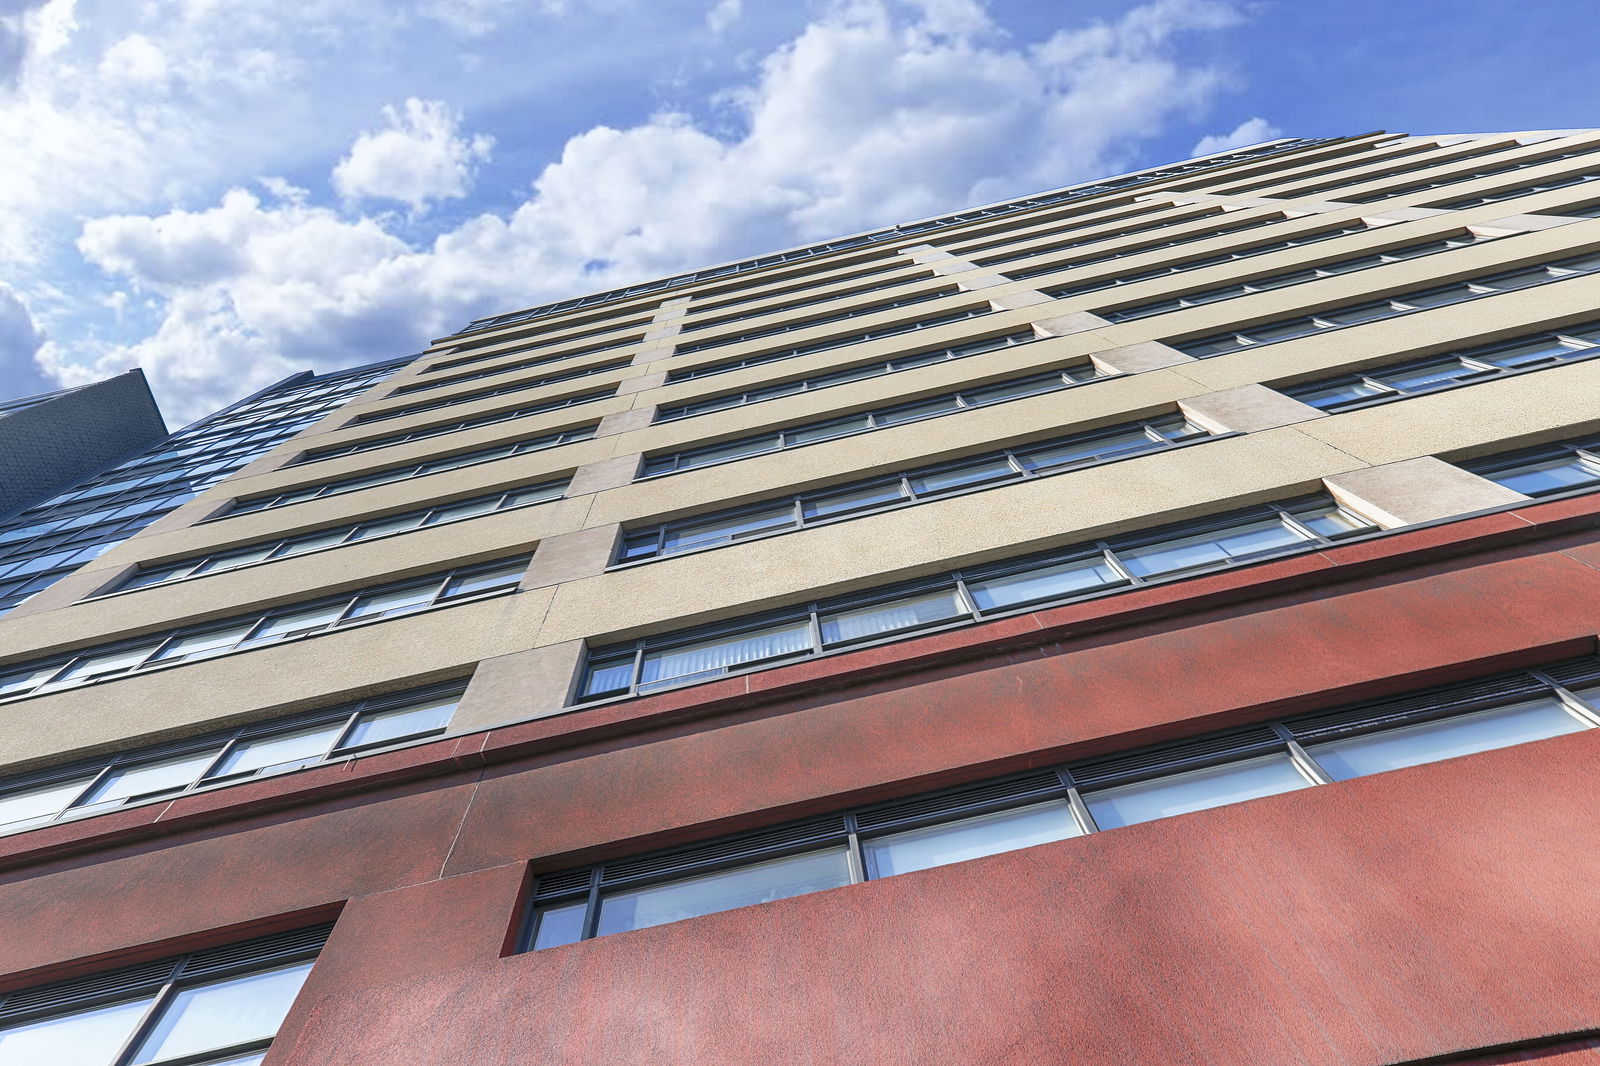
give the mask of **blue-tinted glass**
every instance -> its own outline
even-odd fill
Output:
[[[967,580],[967,587],[981,610],[992,610],[1027,603],[1066,597],[1123,583],[1127,580],[1117,574],[1101,555],[1085,559],[1040,566],[1032,569],[996,577]]]
[[[1307,753],[1334,779],[1339,780],[1435,761],[1582,730],[1589,727],[1554,698],[1547,698],[1308,746]]]
[[[1082,831],[1064,801],[1053,801],[1022,808],[987,814],[877,838],[863,843],[870,877],[880,878],[1009,851],[1080,835]]]
[[[587,909],[586,901],[550,907],[540,908],[536,916],[535,933],[532,946],[534,950],[575,943],[582,939],[583,924]]]
[[[1269,755],[1186,772],[1084,794],[1084,800],[1099,827],[1104,830],[1304,788],[1311,784],[1286,755]]]
[[[631,929],[640,929],[731,909],[773,901],[850,883],[847,856],[842,848],[803,854],[655,886],[610,894],[602,900],[597,935],[605,935]]]
[[[1600,469],[1578,454],[1558,458],[1539,461],[1485,473],[1484,477],[1515,491],[1534,496],[1600,484]]]

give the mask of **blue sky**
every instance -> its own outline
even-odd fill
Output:
[[[1214,149],[1273,136],[1351,134],[1379,128],[1422,134],[1600,126],[1592,8],[1574,2],[1223,0],[813,0],[15,0],[0,0],[0,141],[10,148],[0,174],[0,397],[25,394],[143,366],[175,426],[301,368],[328,370],[415,351],[473,317],[700,265],[1185,157],[1203,143]]]

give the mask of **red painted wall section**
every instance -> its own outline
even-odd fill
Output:
[[[340,930],[338,980],[314,978],[271,1058],[272,1066],[510,1066],[514,1064],[763,1064],[1096,1063],[1343,1066],[1390,1063],[1594,1026],[1600,972],[1600,851],[1587,847],[1600,807],[1592,782],[1600,731],[1549,740],[550,950],[498,959],[491,938],[479,937],[476,960],[452,953],[433,973],[384,982],[395,937],[379,920]],[[507,898],[503,886],[479,897],[497,909]],[[366,980],[351,972],[351,955],[366,959]]]

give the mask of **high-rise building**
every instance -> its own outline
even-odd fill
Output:
[[[1206,1064],[1252,1066],[1593,1061],[1600,1053],[1599,861],[1588,847],[1600,790],[1600,235],[1600,131],[1285,140],[476,321],[413,358],[280,385],[14,516],[0,533],[33,563],[0,632],[0,1066],[511,1066],[515,1064]]]

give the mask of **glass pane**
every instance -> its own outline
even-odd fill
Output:
[[[536,929],[532,945],[533,950],[575,943],[581,939],[587,904],[585,900],[576,903],[540,908],[536,917]]]
[[[753,512],[704,520],[664,531],[662,552],[676,552],[737,539],[772,530],[786,528],[794,524],[794,510],[791,504],[785,503]]]
[[[41,684],[61,668],[61,661],[42,667],[27,667],[11,673],[0,675],[0,696],[15,695],[29,691]]]
[[[533,487],[513,492],[500,504],[502,508],[540,502],[558,498],[562,496],[566,490],[566,484],[555,484]]]
[[[1224,337],[1212,338],[1178,345],[1180,350],[1194,357],[1203,358],[1227,353],[1244,346],[1248,343],[1236,335],[1229,335]]]
[[[500,589],[513,588],[519,583],[527,568],[529,560],[524,557],[491,567],[456,576],[446,584],[442,598],[456,598]]]
[[[285,734],[264,736],[243,740],[234,745],[218,766],[206,776],[208,780],[255,771],[265,768],[285,768],[290,765],[311,763],[320,760],[334,743],[345,723],[341,720],[331,723],[305,727]]]
[[[308,961],[180,990],[173,998],[133,1058],[137,1065],[274,1036],[313,964]]]
[[[779,623],[759,629],[715,638],[686,646],[646,652],[642,666],[641,688],[696,677],[710,677],[739,666],[780,656],[811,650],[809,620],[801,620]]]
[[[1339,780],[1435,761],[1577,731],[1588,727],[1553,698],[1548,698],[1307,746],[1307,751],[1332,778]]]
[[[394,615],[422,608],[431,604],[440,586],[437,580],[366,595],[359,597],[345,618],[349,619],[378,617]]]
[[[263,641],[321,629],[335,622],[344,612],[347,603],[339,602],[284,613],[269,619],[250,636],[251,642]]]
[[[1318,314],[1317,318],[1332,324],[1353,324],[1381,318],[1397,313],[1397,309],[1388,300],[1349,308]]]
[[[391,517],[364,524],[351,534],[350,540],[368,539],[415,528],[422,525],[425,514],[411,514]]]
[[[209,748],[202,751],[119,768],[108,773],[76,806],[85,806],[123,801],[133,797],[181,789],[195,782],[217,755],[218,748]]]
[[[602,899],[598,935],[604,935],[631,929],[640,929],[702,915],[777,900],[847,884],[851,881],[844,849],[836,849],[798,855],[647,888],[613,894]]]
[[[1536,267],[1505,275],[1498,276],[1481,284],[1497,290],[1504,290],[1520,288],[1541,283],[1557,276],[1547,267]]]
[[[629,654],[625,658],[591,662],[588,666],[582,693],[583,697],[590,697],[617,692],[626,691],[632,682],[634,663],[633,655]]]
[[[1018,476],[1008,459],[1002,456],[911,477],[909,481],[914,493],[921,495],[951,490],[971,485],[1007,479]]]
[[[208,573],[235,568],[264,560],[270,554],[276,545],[271,544],[264,546],[258,546],[250,549],[215,555],[195,568],[195,573]]]
[[[54,817],[88,785],[91,779],[88,774],[67,781],[37,786],[0,796],[0,826],[8,826],[23,822]]]
[[[456,708],[458,698],[454,696],[431,701],[364,713],[360,717],[341,747],[354,747],[387,742],[431,732],[446,727]]]
[[[1136,548],[1117,549],[1116,556],[1135,576],[1146,577],[1224,562],[1234,557],[1303,542],[1304,538],[1274,517],[1247,523],[1233,529],[1187,536]]]
[[[1420,308],[1448,305],[1468,299],[1479,294],[1467,284],[1464,283],[1421,293],[1409,294],[1399,300],[1407,307]]]
[[[951,413],[960,409],[960,403],[953,397],[940,397],[915,403],[901,405],[872,413],[873,424],[881,427]]]
[[[310,534],[284,542],[277,553],[279,557],[304,553],[335,545],[343,542],[351,535],[347,527],[336,530]]]
[[[1489,351],[1481,351],[1470,353],[1474,360],[1504,367],[1516,367],[1527,363],[1568,356],[1576,351],[1588,350],[1578,345],[1566,343],[1551,338],[1515,344]]]
[[[1064,442],[1029,452],[1018,457],[1031,469],[1035,470],[1095,462],[1101,459],[1161,447],[1141,428],[1133,428],[1090,438]]]
[[[1593,485],[1600,481],[1600,470],[1577,454],[1484,473],[1484,477],[1513,490],[1533,496]]]
[[[870,877],[879,878],[1014,850],[1083,834],[1064,800],[982,815],[863,842]]]
[[[1373,524],[1332,504],[1316,506],[1301,506],[1294,508],[1291,512],[1297,520],[1319,535],[1330,538],[1336,538],[1356,532],[1368,531],[1376,528]]]
[[[1109,829],[1308,787],[1311,783],[1294,765],[1286,754],[1275,754],[1172,775],[1084,794],[1084,800],[1100,829]]]
[[[122,1045],[129,1037],[153,998],[148,996],[135,1001],[94,1008],[89,1010],[0,1029],[0,1062],[22,1066],[33,1064],[53,1066],[109,1066]]]
[[[1257,343],[1264,343],[1297,337],[1316,331],[1319,327],[1315,321],[1309,318],[1302,318],[1286,322],[1246,328],[1240,332]]]
[[[183,563],[170,566],[138,571],[122,582],[118,587],[124,589],[141,588],[185,576],[193,567],[194,563]]]
[[[967,616],[967,611],[961,605],[954,588],[905,596],[892,601],[819,615],[821,633],[824,644],[835,644],[933,624]]]
[[[1468,366],[1455,357],[1417,366],[1388,370],[1374,370],[1368,375],[1373,379],[1398,389],[1411,391],[1487,373],[1480,368]]]
[[[898,480],[891,482],[857,488],[811,497],[802,501],[801,506],[804,519],[813,520],[898,503],[906,499],[902,484]]]
[[[121,672],[132,668],[147,659],[158,645],[152,642],[121,650],[89,655],[79,659],[61,675],[60,681],[79,680]]]
[[[156,657],[157,661],[198,658],[208,654],[213,654],[232,649],[249,631],[254,622],[242,622],[177,638],[169,643]]]
[[[1124,583],[1124,579],[1100,555],[1089,558],[1041,566],[1036,569],[990,578],[967,580],[967,587],[978,607],[985,611],[1036,601],[1066,597],[1083,592]]]
[[[1394,395],[1390,391],[1363,381],[1356,381],[1323,386],[1303,391],[1292,391],[1291,395],[1302,402],[1320,409],[1324,409],[1380,395]]]
[[[721,445],[679,454],[678,468],[703,465],[730,459],[734,459],[777,449],[780,445],[780,439],[775,435],[735,441]],[[663,455],[662,459],[670,458]]]
[[[1064,386],[1063,378],[1054,374],[1046,377],[1029,379],[968,390],[962,393],[962,398],[970,405],[979,405],[1001,402],[1054,391]]]

